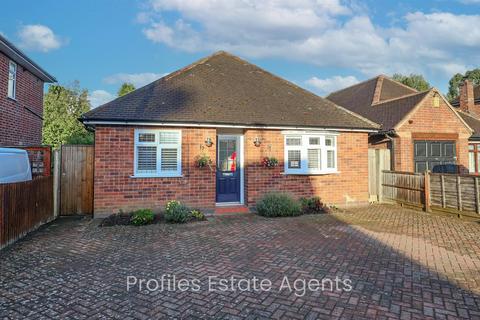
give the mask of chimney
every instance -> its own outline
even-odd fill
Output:
[[[472,83],[467,79],[460,85],[459,92],[459,98],[460,108],[462,111],[469,112],[473,112],[474,110],[474,92]]]
[[[377,103],[380,102],[381,93],[384,79],[384,76],[382,75],[378,75],[376,85],[372,101],[372,105]]]

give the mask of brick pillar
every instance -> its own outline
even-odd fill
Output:
[[[459,98],[460,108],[463,111],[468,112],[472,112],[474,108],[474,92],[472,83],[467,79],[461,85],[459,89],[459,94],[460,94]]]

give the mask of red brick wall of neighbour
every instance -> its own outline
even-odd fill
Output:
[[[16,100],[9,99],[7,96],[8,92],[8,76],[9,58],[0,52],[0,145],[7,146],[37,145],[41,144],[42,120],[33,114],[24,107],[27,107],[42,117],[43,111],[43,82],[21,66],[17,64],[17,73]]]
[[[203,152],[207,153],[214,162],[216,158],[216,144],[209,148],[203,146],[207,136],[215,141],[216,129],[182,128],[182,178],[132,178],[134,165],[134,127],[99,127],[96,130],[95,155],[95,184],[94,209],[97,216],[120,211],[128,211],[140,208],[161,209],[168,200],[177,199],[191,206],[212,211],[215,206],[215,172],[207,168],[201,169],[195,167],[195,158]],[[284,148],[283,136],[279,130],[246,130],[244,134],[245,146],[245,196],[246,204],[252,207],[263,194],[274,191],[288,192],[297,197],[318,195],[328,203],[341,205],[356,203],[366,203],[368,199],[368,135],[364,133],[342,133],[337,137],[338,149],[338,166],[340,173],[335,174],[311,176],[287,175],[283,174]],[[261,163],[264,156],[274,156],[280,161],[280,165],[273,169],[264,168]],[[262,138],[261,147],[255,147],[253,142],[256,137]]]
[[[134,127],[96,127],[95,156],[94,209],[96,215],[104,213],[112,213],[121,210],[127,211],[142,208],[151,208],[157,210],[164,206],[168,200],[179,200],[193,207],[209,210],[213,210],[215,205],[215,173],[208,168],[195,168],[195,158],[205,151],[215,162],[215,145],[209,148],[205,147],[204,141],[208,137],[215,141],[216,129],[182,128],[182,178],[132,178],[134,171]]]
[[[441,98],[439,107],[435,107],[433,103],[433,98],[431,94],[422,104],[396,131],[399,137],[395,139],[395,170],[406,171],[414,171],[414,140],[455,140],[457,148],[457,163],[463,167],[468,169],[468,140],[470,133],[463,123]]]
[[[354,203],[366,203],[368,199],[368,133],[341,133],[337,138],[338,166],[339,174],[305,176],[307,175],[284,175],[284,137],[280,131],[266,130],[245,130],[245,155],[246,171],[245,192],[248,206],[254,206],[257,200],[265,193],[275,191],[288,192],[297,197],[317,195],[330,204],[344,205]],[[271,169],[262,167],[261,160],[266,156],[272,156],[277,158],[281,164],[276,168]],[[258,136],[262,141],[261,147],[253,147],[253,140]]]

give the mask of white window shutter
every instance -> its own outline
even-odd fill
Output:
[[[137,172],[146,173],[156,173],[157,169],[157,146],[137,146]]]

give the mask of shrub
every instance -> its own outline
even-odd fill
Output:
[[[276,217],[297,216],[301,214],[301,208],[299,203],[289,195],[281,193],[271,193],[266,195],[258,201],[256,205],[257,213],[262,216],[271,217]]]
[[[190,211],[190,215],[193,219],[201,221],[206,219],[204,213],[201,212],[201,211],[193,209],[193,210]]]
[[[141,209],[134,212],[133,213],[130,219],[130,221],[132,224],[137,226],[149,224],[149,223],[153,222],[154,218],[154,215],[151,209]]]
[[[306,198],[300,198],[301,208],[302,206],[302,212],[305,214],[312,214],[325,213],[329,212],[329,208],[321,201],[320,197],[316,197]]]
[[[179,201],[173,200],[174,201],[170,201],[166,204],[165,211],[165,220],[169,223],[185,223],[189,221],[190,219],[190,209],[186,206],[180,203]]]

